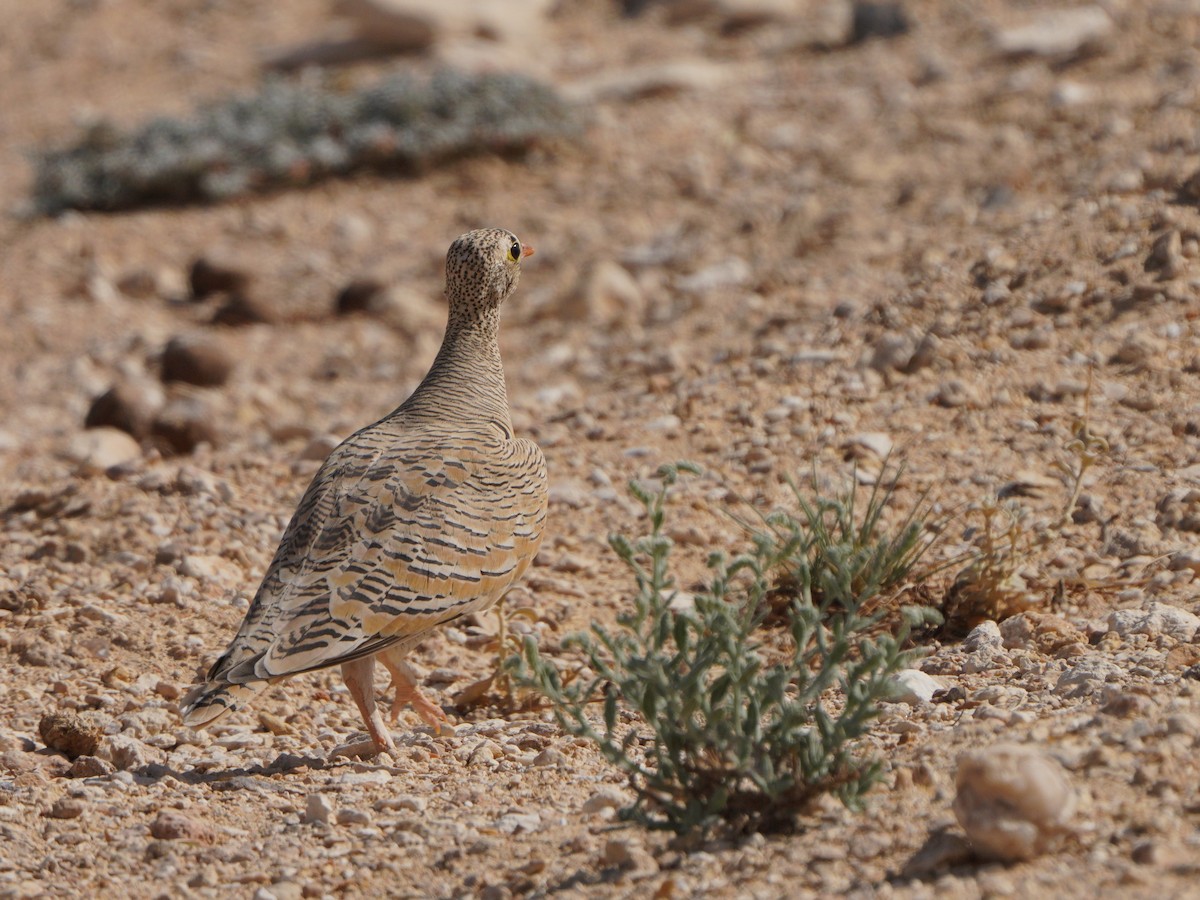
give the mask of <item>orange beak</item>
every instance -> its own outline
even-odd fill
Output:
[[[521,254],[522,258],[533,256],[535,252],[535,248],[525,244],[522,248],[522,252]]]

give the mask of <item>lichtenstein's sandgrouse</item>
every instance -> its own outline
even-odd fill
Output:
[[[407,702],[431,725],[445,719],[443,712],[419,693],[404,655],[434,627],[494,604],[528,567],[539,547],[547,510],[547,477],[543,455],[536,444],[513,435],[497,338],[500,306],[517,285],[522,259],[534,252],[505,230],[484,228],[459,237],[449,249],[446,265],[448,322],[443,344],[428,374],[410,397],[390,415],[352,435],[329,455],[301,500],[236,637],[181,707],[185,723],[200,727],[245,704],[270,683],[283,677],[340,664],[345,682],[362,715],[376,752],[395,747],[374,702],[373,677],[376,656],[390,672],[395,692],[391,720]]]

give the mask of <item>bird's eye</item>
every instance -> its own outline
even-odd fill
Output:
[[[515,262],[520,260],[522,251],[520,243],[514,240],[509,251],[509,259]]]

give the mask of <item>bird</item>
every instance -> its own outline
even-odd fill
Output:
[[[179,708],[185,724],[200,728],[245,705],[269,685],[288,676],[336,666],[365,723],[368,738],[344,750],[353,755],[373,755],[396,748],[374,700],[376,659],[391,675],[391,723],[407,703],[425,721],[440,731],[446,713],[419,691],[405,655],[437,626],[493,606],[522,576],[538,551],[547,517],[548,481],[544,454],[534,441],[514,436],[498,339],[500,308],[518,285],[523,261],[535,252],[508,230],[487,227],[458,236],[447,252],[445,281],[448,315],[443,342],[428,373],[409,397],[389,415],[351,435],[330,453],[303,495],[235,637]]]

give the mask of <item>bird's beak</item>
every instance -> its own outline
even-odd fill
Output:
[[[535,248],[525,244],[522,248],[522,258],[533,256],[535,252]]]

